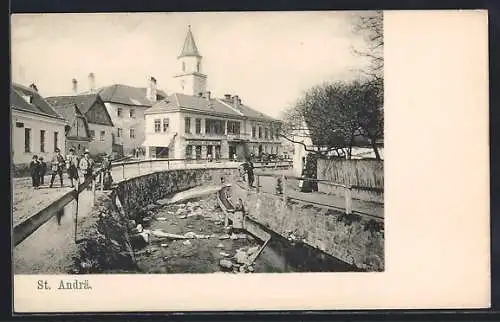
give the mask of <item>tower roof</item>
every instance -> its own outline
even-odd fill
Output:
[[[198,51],[193,35],[191,31],[190,25],[189,24],[188,29],[188,30],[181,53],[178,58],[189,56],[201,57],[201,56]]]

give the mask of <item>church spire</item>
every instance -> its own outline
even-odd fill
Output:
[[[191,27],[189,24],[187,33],[182,50],[182,51],[178,58],[184,57],[188,56],[201,57],[201,56],[198,51],[193,35],[191,31]]]

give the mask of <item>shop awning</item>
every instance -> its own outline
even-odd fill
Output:
[[[168,147],[171,143],[176,134],[177,133],[172,133],[174,134],[166,134],[152,135],[148,136],[144,142],[142,144],[143,147]]]

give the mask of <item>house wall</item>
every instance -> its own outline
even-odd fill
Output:
[[[144,123],[145,125],[144,112],[149,107],[141,106],[132,106],[116,103],[105,102],[106,107],[114,125],[113,131],[115,134],[117,144],[123,145],[124,154],[126,155],[131,153],[133,149],[141,146],[145,138],[145,134]],[[135,131],[135,138],[130,138],[130,130],[132,127]],[[122,110],[122,116],[118,118],[117,112],[120,107]],[[131,118],[129,113],[132,108],[135,112],[135,116]],[[118,138],[118,128],[122,128],[122,135]]]
[[[12,110],[12,116],[11,120],[12,124],[12,133],[11,137],[12,149],[12,158],[14,165],[27,165],[32,159],[33,155],[43,156],[46,160],[52,157],[54,153],[54,132],[58,132],[58,142],[57,147],[62,151],[66,149],[65,124],[63,120],[58,120],[43,116],[23,112],[16,110]],[[31,137],[30,152],[25,152],[25,128],[31,128]],[[45,152],[41,152],[40,139],[40,131],[45,129]],[[24,123],[24,127],[20,128],[16,127],[17,122]]]
[[[92,139],[89,144],[89,150],[91,155],[96,155],[102,153],[111,153],[112,149],[112,137],[113,127],[99,124],[89,123],[89,130],[94,131],[95,135]],[[104,138],[105,139],[101,140],[100,131],[104,131]]]

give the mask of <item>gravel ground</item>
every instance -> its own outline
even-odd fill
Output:
[[[19,178],[13,179],[12,194],[12,199],[13,205],[12,209],[13,217],[13,226],[14,226],[34,215],[69,191],[71,190],[69,180],[66,175],[63,178],[65,186],[61,188],[57,177],[53,188],[49,188],[50,180],[50,176],[45,176],[45,184],[40,187],[40,189],[36,190],[32,187],[31,178]]]

